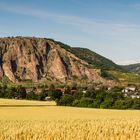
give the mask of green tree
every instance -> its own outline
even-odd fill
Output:
[[[76,90],[76,94],[74,96],[75,99],[80,100],[83,96],[84,94],[82,90],[78,90],[77,92]]]
[[[126,109],[125,102],[124,100],[117,100],[114,105],[114,108],[119,109]]]
[[[8,88],[8,86],[5,90],[5,92],[4,97],[7,98],[12,98],[14,94],[14,93],[11,87]]]
[[[88,107],[93,108],[99,108],[100,107],[100,103],[96,100],[93,100],[93,103],[89,104]]]
[[[17,86],[16,91],[17,97],[23,99],[27,98],[26,97],[26,91],[25,87],[24,87],[20,85],[21,86]]]
[[[71,94],[71,90],[70,86],[66,86],[65,89],[64,95],[65,94]]]
[[[57,103],[57,105],[61,105],[64,106],[62,105],[67,106],[71,106],[74,100],[74,97],[71,95],[65,94],[65,95],[61,97],[61,98]]]
[[[93,90],[89,91],[88,89],[85,94],[84,92],[84,97],[89,98],[95,99],[96,97],[96,92]]]
[[[36,94],[32,91],[33,92],[29,92],[26,96],[26,99],[31,100],[37,100],[38,99],[38,95]]]
[[[136,98],[134,100],[133,98],[133,103],[132,108],[135,109],[140,109],[140,99]]]
[[[54,90],[55,88],[55,87],[52,83],[49,88],[49,90]]]
[[[72,88],[70,89],[74,90],[77,90],[77,83],[75,82],[73,82],[71,86]]]
[[[44,92],[43,94],[42,92],[38,94],[38,100],[43,101],[44,101],[46,96]]]
[[[49,90],[48,92],[48,96],[51,97],[52,101],[53,100],[59,99],[58,100],[61,98],[62,94],[61,90]]]
[[[100,106],[100,108],[112,108],[112,107],[114,103],[113,99],[109,98],[111,99],[107,99],[102,102]]]
[[[87,107],[91,104],[93,103],[93,99],[89,98],[82,98],[82,99],[78,101],[79,100],[77,100],[73,102],[73,106],[82,107]]]
[[[4,98],[5,88],[4,90],[3,86],[0,86],[0,98]]]

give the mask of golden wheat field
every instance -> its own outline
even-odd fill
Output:
[[[44,102],[34,101],[16,100],[0,99],[0,140],[140,140],[140,111],[136,110],[116,110],[94,109],[65,107],[61,107],[55,106],[55,102]]]

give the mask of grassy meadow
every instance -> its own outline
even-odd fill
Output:
[[[140,140],[140,111],[136,110],[116,110],[96,109],[84,108],[62,107],[56,106],[54,102],[48,102],[32,101],[20,100],[0,99],[0,140],[99,140],[103,139],[104,140]]]

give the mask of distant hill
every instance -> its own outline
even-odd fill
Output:
[[[134,64],[122,66],[122,68],[123,68],[128,71],[134,73],[135,73],[140,75],[140,63],[136,63],[138,64]]]

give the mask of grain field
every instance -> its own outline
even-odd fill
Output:
[[[0,140],[140,140],[140,111],[136,110],[116,110],[94,109],[65,107],[61,107],[55,106],[55,102],[47,102],[16,100],[0,99]]]

